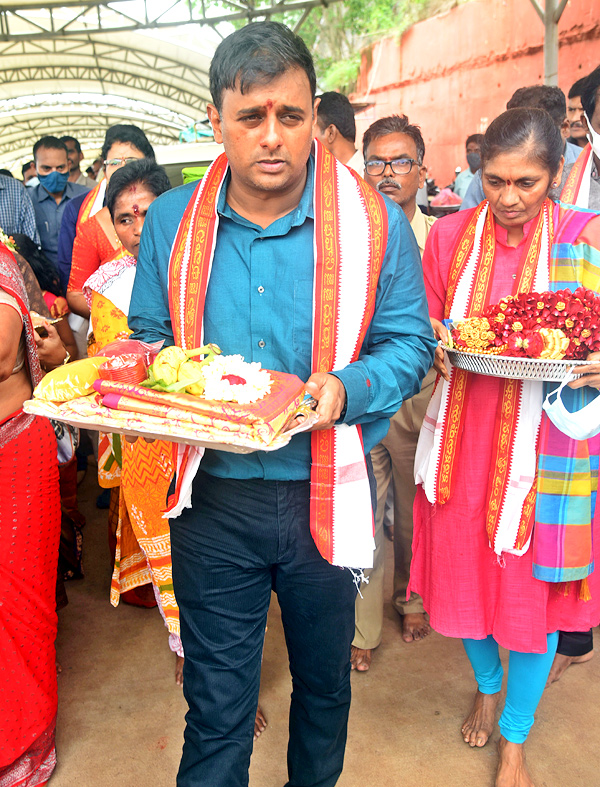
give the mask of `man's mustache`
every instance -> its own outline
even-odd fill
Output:
[[[376,184],[376,189],[379,190],[386,186],[390,186],[400,190],[402,189],[401,185],[394,179],[390,177],[385,177]]]
[[[582,128],[584,127],[582,122],[580,121],[573,121],[570,125],[575,128]]]

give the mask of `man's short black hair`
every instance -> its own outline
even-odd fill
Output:
[[[214,54],[209,71],[210,90],[214,106],[221,114],[223,90],[235,90],[238,86],[242,95],[256,84],[267,84],[287,71],[294,68],[302,69],[307,75],[313,100],[316,92],[316,78],[313,61],[304,41],[289,28],[283,24],[268,21],[251,23],[231,34],[219,44]]]
[[[35,162],[36,161],[32,160],[22,165],[21,171],[22,173],[22,177],[24,177],[25,173],[32,165],[35,167]]]
[[[479,133],[475,133],[468,136],[466,140],[465,147],[468,147],[469,144],[474,143],[478,144],[480,147],[483,142],[484,135]]]
[[[425,144],[419,126],[410,124],[406,115],[392,115],[375,121],[365,132],[363,138],[363,155],[366,161],[367,151],[369,146],[374,140],[392,133],[398,133],[405,134],[412,138],[415,143],[417,151],[417,162],[420,167],[423,163],[425,152]]]
[[[116,171],[111,177],[107,187],[106,196],[106,203],[113,221],[116,201],[123,191],[135,184],[145,187],[157,197],[172,187],[164,168],[151,159],[145,158],[127,164]]]
[[[568,97],[569,99],[582,96],[584,85],[586,81],[587,77],[583,77],[575,82],[571,87],[568,93]]]
[[[101,153],[101,162],[107,159],[108,153],[113,144],[118,143],[129,143],[138,149],[146,158],[155,161],[155,156],[154,149],[142,129],[132,124],[118,124],[109,128],[106,133]]]
[[[74,144],[75,149],[78,154],[82,153],[81,147],[79,141],[75,138],[69,135],[63,135],[59,140],[65,143],[70,142]]]
[[[319,97],[320,101],[317,111],[317,122],[322,132],[330,125],[333,124],[344,138],[353,143],[355,142],[356,134],[355,115],[351,104],[348,98],[342,94],[334,91],[322,93]]]
[[[63,149],[68,156],[68,151],[65,143],[55,136],[49,135],[43,137],[36,142],[33,148],[34,161],[36,158],[36,154],[39,148],[54,149]]]
[[[518,88],[507,103],[506,109],[523,108],[521,107],[544,109],[549,113],[556,125],[560,127],[566,118],[566,99],[563,91],[559,88],[555,86],[545,85],[535,85],[533,86]]]
[[[581,100],[583,108],[590,122],[595,112],[596,103],[600,89],[600,65],[585,78]]]

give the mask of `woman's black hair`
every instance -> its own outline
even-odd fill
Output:
[[[13,232],[12,237],[15,243],[17,250],[25,259],[29,264],[33,271],[37,279],[41,289],[49,292],[57,296],[65,296],[61,286],[58,272],[54,264],[28,235]]]
[[[223,90],[234,90],[239,87],[241,94],[246,93],[254,84],[267,84],[287,71],[296,68],[303,70],[307,75],[313,101],[316,93],[316,77],[312,57],[303,40],[288,27],[280,23],[267,21],[250,23],[230,35],[219,44],[212,59],[209,71],[210,90],[214,106],[221,114]]]
[[[129,187],[135,184],[143,185],[157,197],[172,187],[163,167],[159,166],[156,162],[148,159],[141,159],[129,163],[115,172],[108,183],[106,195],[106,203],[112,219],[114,220],[115,203],[122,192]]]
[[[155,154],[153,148],[142,129],[134,125],[128,124],[119,124],[109,128],[106,133],[101,152],[101,158],[103,162],[107,159],[108,153],[113,144],[118,143],[129,143],[135,147],[148,159],[155,161]]]
[[[552,178],[556,175],[563,155],[565,144],[559,129],[547,111],[535,108],[522,107],[508,110],[495,118],[486,131],[481,148],[481,156],[483,165],[498,155],[518,149],[526,149],[528,158],[535,159],[546,168]]]
[[[600,65],[585,78],[581,95],[581,100],[583,108],[590,122],[595,112],[597,99],[600,97]]]

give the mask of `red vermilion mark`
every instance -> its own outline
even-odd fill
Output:
[[[134,215],[139,216],[140,210],[139,212],[139,208],[137,204],[133,204],[133,209]]]
[[[269,99],[268,99],[265,104],[265,105],[268,110],[272,109],[273,105],[273,101]]]
[[[243,378],[233,374],[222,375],[221,381],[228,381],[232,385],[244,385],[248,382]]]

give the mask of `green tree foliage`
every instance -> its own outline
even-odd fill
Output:
[[[314,57],[319,85],[323,90],[339,90],[347,94],[354,89],[360,65],[360,52],[363,47],[385,36],[399,35],[414,23],[455,5],[462,0],[342,0],[325,7],[315,7],[303,21],[299,31]],[[283,22],[293,29],[302,19],[303,11],[285,11],[269,16],[273,20]],[[204,0],[204,5],[223,12],[227,8],[216,0]],[[273,0],[256,0],[253,4],[254,8],[273,7]],[[239,28],[247,22],[238,20],[234,24]]]

